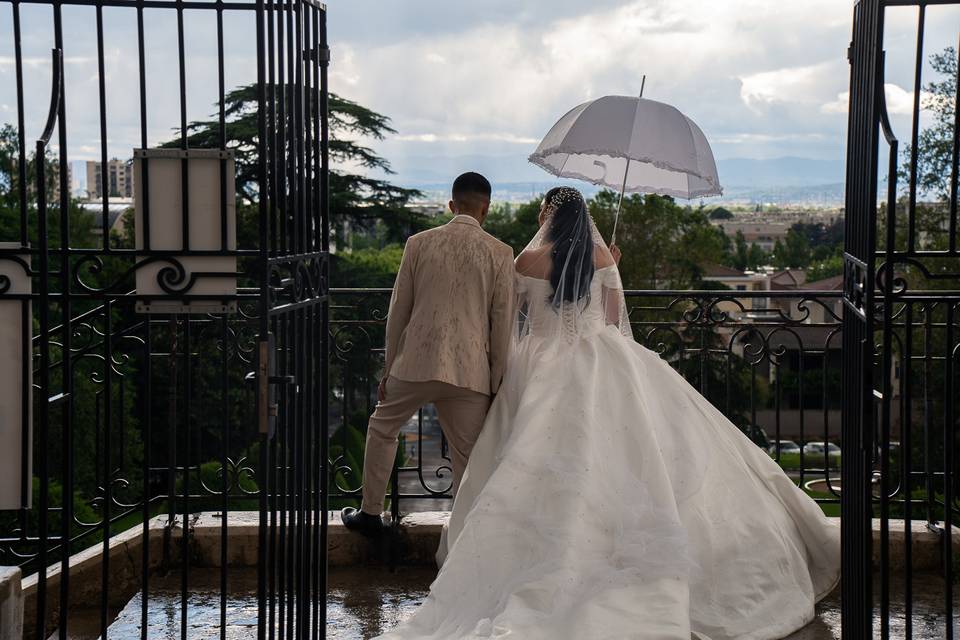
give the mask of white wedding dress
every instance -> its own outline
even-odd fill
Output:
[[[622,289],[616,267],[596,270],[591,285],[591,302],[576,320],[550,306],[550,281],[518,275],[529,332],[515,346],[508,372],[472,454],[438,557],[443,566],[426,600],[413,616],[380,640],[509,638],[518,640],[727,639],[759,640],[785,637],[813,619],[815,602],[835,587],[840,567],[839,531],[773,461],[656,354],[637,343],[606,318],[600,301],[607,290]]]

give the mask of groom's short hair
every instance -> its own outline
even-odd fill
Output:
[[[453,184],[452,191],[452,197],[454,201],[463,202],[479,196],[489,200],[492,193],[492,188],[490,183],[485,177],[478,173],[474,172],[466,172],[457,177]]]

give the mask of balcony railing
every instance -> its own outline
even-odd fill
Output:
[[[796,450],[791,443],[838,442],[840,437],[841,293],[832,291],[779,291],[749,292],[725,291],[629,291],[625,294],[636,341],[661,355],[759,446],[769,451],[801,486],[806,486],[821,503],[839,503],[839,467],[842,455],[814,445]],[[364,428],[376,401],[376,388],[383,361],[384,327],[391,289],[337,289],[333,291],[331,378],[333,401],[331,448],[337,477],[332,485],[334,502],[347,503],[359,496]],[[452,476],[447,448],[434,415],[429,409],[418,414],[404,430],[392,490],[394,514],[420,507],[413,500],[448,500]]]
[[[253,389],[242,377],[252,368],[256,329],[247,310],[228,320],[212,316],[141,320],[114,328],[102,306],[73,318],[75,378],[81,391],[98,399],[77,416],[77,434],[84,434],[84,458],[91,461],[70,479],[88,510],[74,513],[69,546],[75,552],[101,540],[106,520],[119,530],[160,513],[175,514],[227,507],[231,510],[254,510],[264,481],[271,487],[270,500],[282,504],[295,468],[283,454],[261,469]],[[836,451],[810,443],[839,443],[841,428],[841,293],[831,291],[627,291],[630,320],[636,340],[665,359],[820,502],[831,515],[839,515],[840,473],[843,457],[858,452]],[[949,423],[948,389],[958,381],[947,376],[947,344],[953,344],[960,302],[916,295],[898,303],[892,318],[895,344],[891,430],[873,453],[875,498],[880,505],[881,472],[886,465],[889,517],[921,518],[931,524],[944,519],[945,424]],[[376,389],[383,362],[384,331],[391,289],[336,289],[332,291],[329,407],[330,507],[359,502],[366,423],[376,401]],[[391,489],[393,513],[448,508],[452,476],[450,457],[434,413],[427,407],[405,425]],[[0,513],[0,561],[36,570],[37,511]],[[102,352],[113,362],[111,381],[96,368]],[[103,398],[108,387],[114,408],[109,423]],[[60,518],[62,509],[58,502],[47,507],[50,518]],[[950,501],[954,521],[960,517],[960,504]],[[149,360],[153,370],[147,387],[144,367]],[[57,551],[61,540],[51,535],[51,554]],[[59,376],[61,359],[54,356],[51,366]],[[230,442],[218,436],[225,420]],[[224,379],[224,358],[234,364]],[[190,443],[189,457],[182,450],[183,441]]]
[[[665,359],[759,446],[763,448],[832,515],[839,515],[842,456],[860,453],[839,451],[843,397],[841,388],[842,294],[838,291],[659,291],[626,291],[628,309],[635,339]],[[876,450],[871,452],[876,516],[884,503],[888,517],[924,518],[934,528],[949,510],[954,521],[960,519],[960,503],[955,498],[946,504],[945,468],[953,421],[950,398],[958,383],[948,363],[960,354],[954,347],[960,303],[932,292],[915,292],[896,303],[891,322],[893,337],[890,432],[875,434]],[[384,327],[391,289],[335,289],[331,317],[331,451],[336,476],[331,485],[332,505],[356,502],[360,488],[364,429],[376,402],[376,388],[383,361]],[[404,429],[391,494],[393,514],[449,504],[452,473],[447,448],[433,412],[422,410]],[[882,379],[882,331],[875,336],[875,379]],[[887,486],[887,500],[881,500],[881,487]]]

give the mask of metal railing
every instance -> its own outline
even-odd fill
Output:
[[[667,360],[756,444],[762,447],[832,515],[839,515],[843,451],[836,448],[841,438],[842,292],[789,290],[785,291],[626,291],[626,298],[635,339]],[[944,519],[945,509],[960,520],[960,502],[954,499],[948,508],[944,500],[943,463],[944,424],[936,418],[950,403],[943,376],[947,363],[943,341],[959,335],[957,301],[917,292],[898,304],[891,326],[896,342],[889,374],[893,382],[889,433],[872,454],[875,515],[884,507],[890,517],[922,518],[932,525]],[[356,503],[361,491],[362,451],[366,422],[375,405],[378,379],[383,363],[384,329],[391,289],[333,289],[331,316],[331,500],[333,505]],[[405,428],[389,497],[394,514],[448,504],[452,474],[445,442],[434,414],[429,409],[420,411]],[[881,368],[881,331],[876,331],[875,367]],[[886,499],[880,496],[881,485],[886,487]]]
[[[837,442],[840,435],[839,409],[840,317],[841,292],[831,291],[627,291],[626,296],[635,339],[664,358],[752,439],[783,464],[801,486],[820,479],[820,486],[810,485],[818,501],[838,504],[839,457],[826,449],[814,455],[810,448],[795,450],[787,443]],[[391,289],[334,289],[331,316],[331,450],[334,478],[330,499],[346,504],[358,499],[361,485],[362,447],[366,421],[375,406],[377,383],[383,361],[384,329]],[[432,412],[421,410],[404,430],[390,497],[394,514],[423,507],[423,500],[449,500],[452,475],[445,442]]]

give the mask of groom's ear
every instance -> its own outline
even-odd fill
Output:
[[[450,212],[455,215],[456,215],[455,204],[454,200],[451,199],[448,203],[448,207]]]

